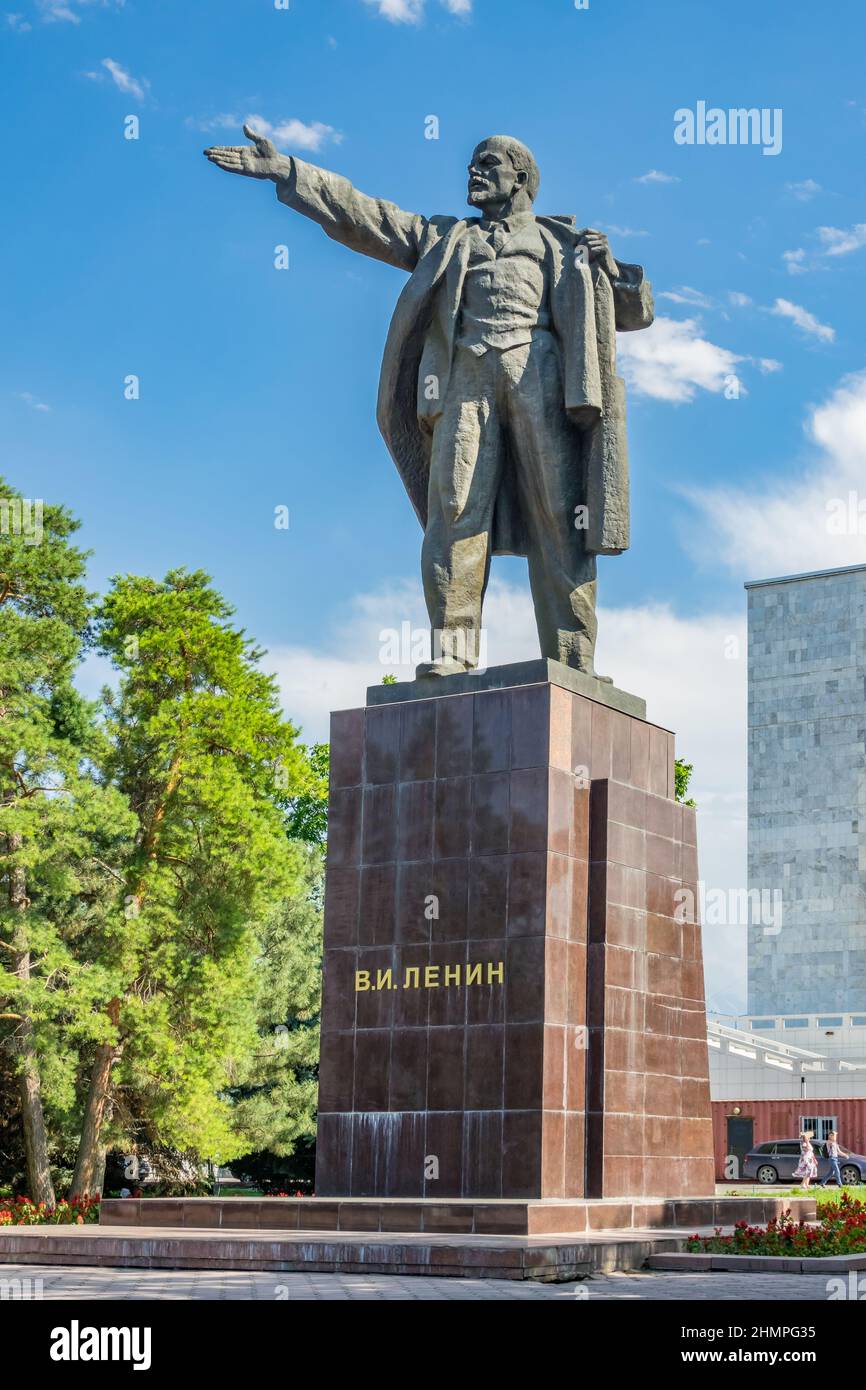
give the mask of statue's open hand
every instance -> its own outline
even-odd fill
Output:
[[[253,145],[211,147],[204,151],[205,156],[217,166],[229,172],[260,179],[273,179],[283,176],[288,172],[289,160],[280,154],[273,143],[265,137],[258,134],[246,124],[243,129],[246,136],[253,141]]]

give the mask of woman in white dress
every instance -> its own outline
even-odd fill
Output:
[[[812,1180],[817,1176],[817,1162],[811,1140],[813,1136],[811,1132],[800,1132],[800,1160],[793,1174],[794,1178],[802,1179],[802,1185],[804,1189],[808,1189]]]

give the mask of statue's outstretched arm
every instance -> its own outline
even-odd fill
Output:
[[[428,222],[420,215],[404,211],[391,202],[370,197],[357,190],[348,179],[304,161],[280,154],[271,141],[245,126],[243,131],[253,142],[252,146],[212,147],[204,153],[215,164],[226,171],[276,182],[278,200],[320,224],[330,237],[359,252],[408,271],[413,270],[418,262],[420,243]]]

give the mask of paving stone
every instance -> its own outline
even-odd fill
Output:
[[[617,1300],[776,1301],[827,1301],[829,1293],[827,1275],[752,1274],[699,1271],[689,1272],[648,1271],[599,1275],[585,1281],[555,1284],[449,1278],[304,1274],[276,1275],[272,1273],[222,1270],[191,1282],[184,1272],[160,1271],[157,1284],[146,1270],[114,1270],[108,1282],[99,1271],[70,1267],[0,1264],[0,1279],[42,1279],[44,1300],[135,1301],[191,1300],[237,1301],[276,1300],[279,1289],[286,1288],[289,1301],[441,1301],[562,1300],[580,1303]]]

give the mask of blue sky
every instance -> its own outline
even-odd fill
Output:
[[[200,156],[205,144],[239,142],[241,121],[255,114],[286,150],[344,172],[363,189],[424,213],[463,211],[467,157],[480,136],[503,130],[528,142],[542,169],[538,211],[569,213],[608,232],[616,255],[645,264],[657,294],[657,325],[620,343],[629,388],[634,540],[627,557],[600,562],[603,666],[622,686],[648,695],[651,717],[677,730],[681,751],[696,762],[705,876],[713,883],[743,883],[744,579],[866,560],[863,536],[828,534],[826,504],[860,485],[866,448],[866,354],[863,350],[866,114],[863,4],[838,0],[830,24],[805,0],[700,4],[683,0],[591,0],[585,11],[561,0],[291,0],[286,11],[267,0],[15,0],[0,15],[6,165],[0,467],[27,496],[62,499],[82,517],[95,588],[117,570],[160,573],[177,563],[208,568],[279,670],[288,708],[310,737],[324,735],[328,708],[362,703],[365,684],[380,678],[379,631],[423,620],[417,577],[421,533],[374,423],[381,346],[403,274],[352,255],[276,202],[273,186],[224,176]],[[770,157],[757,146],[676,145],[674,111],[698,104],[782,110],[782,152]],[[490,662],[534,654],[534,635],[521,562],[496,565],[488,617]],[[724,945],[715,966],[719,1003],[734,1007],[741,984]],[[140,400],[124,400],[124,377],[140,376]],[[274,269],[274,246],[289,245],[290,270]],[[289,507],[289,531],[273,528],[275,506]],[[123,139],[126,116],[140,118],[140,139]],[[439,118],[439,140],[424,139],[427,116]]]

